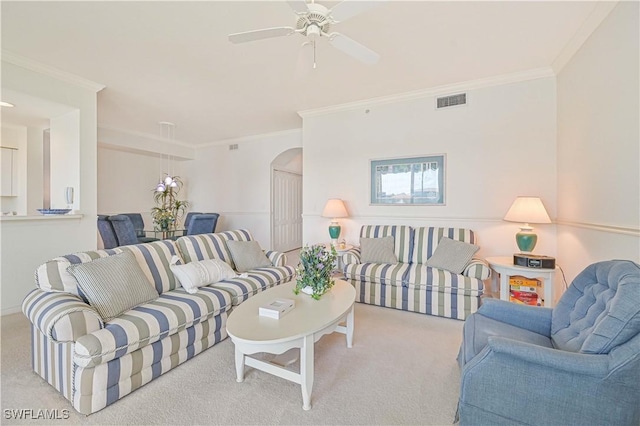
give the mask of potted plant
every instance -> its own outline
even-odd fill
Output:
[[[176,199],[184,184],[178,176],[173,177],[167,176],[163,182],[159,183],[154,192],[154,200],[157,206],[151,209],[151,213],[155,227],[164,232],[175,231],[179,220],[184,214],[189,205],[189,201]]]
[[[333,267],[337,258],[337,252],[332,245],[330,250],[323,245],[315,245],[313,246],[306,246],[301,250],[300,257],[300,261],[296,270],[297,275],[294,293],[297,294],[301,291],[310,295],[317,300],[333,286],[335,282],[332,276]]]

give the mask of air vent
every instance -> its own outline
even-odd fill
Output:
[[[437,109],[455,106],[462,105],[466,105],[466,93],[461,93],[463,94],[459,94],[443,97],[437,98]]]
[[[238,150],[238,144],[230,144],[229,146],[229,150]]]

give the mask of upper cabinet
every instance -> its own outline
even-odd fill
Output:
[[[17,161],[17,149],[14,148],[0,147],[0,196],[18,196]]]

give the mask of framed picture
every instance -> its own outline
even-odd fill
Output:
[[[445,205],[445,154],[429,156],[371,160],[370,164],[371,180],[371,205]]]

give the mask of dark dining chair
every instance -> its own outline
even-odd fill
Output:
[[[102,239],[103,243],[104,249],[110,249],[114,248],[118,246],[118,241],[112,223],[108,219],[108,215],[98,215],[97,224],[98,230]]]
[[[192,217],[195,215],[203,214],[205,213],[199,212],[188,212],[185,217],[184,222],[184,228],[187,230]]]
[[[138,242],[139,243],[146,243],[159,240],[157,238],[147,237],[144,230],[144,221],[142,215],[139,213],[123,213],[121,214],[130,218],[134,228]]]
[[[214,213],[210,213],[208,214],[196,214],[192,216],[190,220],[187,228],[186,235],[191,235],[211,233],[215,232],[215,229],[219,215],[220,214]]]
[[[131,220],[128,216],[124,215],[113,215],[108,217],[109,222],[112,224],[118,241],[118,246],[131,245],[138,244],[138,241],[134,226]]]

